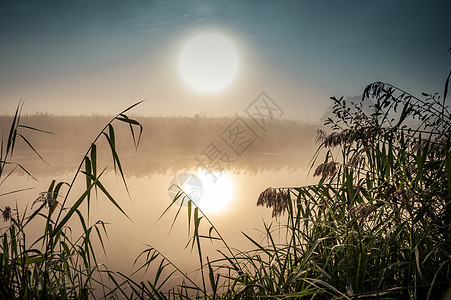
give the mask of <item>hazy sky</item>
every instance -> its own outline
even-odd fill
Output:
[[[451,65],[451,55],[444,54],[451,46],[451,1],[360,1],[202,1],[99,1],[77,0],[71,1],[1,0],[0,8],[0,114],[12,114],[20,98],[25,100],[24,113],[47,112],[58,114],[112,114],[139,100],[147,98],[152,99],[135,111],[147,115],[191,115],[206,111],[210,116],[241,114],[254,98],[264,91],[284,110],[285,116],[316,121],[330,104],[329,96],[354,96],[359,94],[367,84],[377,80],[389,82],[414,93],[443,91],[443,86]],[[203,32],[214,32],[228,38],[236,48],[239,58],[239,68],[236,78],[224,90],[207,94],[194,90],[183,81],[178,68],[178,58],[185,43],[191,38]]]

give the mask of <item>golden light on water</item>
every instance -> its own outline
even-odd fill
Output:
[[[182,200],[185,202],[183,204],[186,208],[188,199],[190,199],[195,202],[198,207],[205,213],[213,213],[222,212],[226,210],[230,204],[234,196],[234,186],[233,181],[227,173],[219,172],[210,172],[204,169],[200,169],[194,173],[188,172],[178,173],[170,182],[168,191],[170,200],[173,201],[176,197],[180,197],[176,200],[175,205],[180,205]],[[181,190],[186,196],[180,196]]]
[[[233,199],[234,195],[234,186],[233,181],[230,176],[226,173],[221,172],[210,172],[203,170],[199,170],[195,175],[201,180],[203,187],[203,192],[201,197],[198,203],[199,208],[205,213],[215,213],[223,211],[227,209]]]

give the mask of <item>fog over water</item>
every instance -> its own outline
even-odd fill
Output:
[[[322,124],[309,124],[301,121],[285,120],[274,120],[267,123],[264,129],[260,128],[250,119],[235,117],[211,118],[197,116],[189,117],[155,118],[148,117],[136,118],[143,126],[143,132],[139,148],[135,150],[128,126],[119,122],[115,126],[118,153],[126,169],[126,174],[138,176],[171,173],[201,165],[199,161],[205,162],[205,154],[212,145],[227,158],[222,160],[221,167],[230,171],[246,170],[246,172],[255,173],[266,170],[279,171],[286,168],[294,171],[298,168],[306,168],[316,148],[315,143],[316,132]],[[26,125],[52,132],[53,134],[30,132],[24,132],[27,138],[49,164],[48,166],[33,155],[23,141],[18,142],[13,159],[21,162],[34,174],[59,174],[75,170],[87,149],[100,131],[111,118],[104,116],[83,116],[75,117],[43,115],[23,116],[20,121]],[[224,139],[224,134],[238,119],[249,126],[255,135],[243,152],[238,154]],[[12,118],[3,116],[0,120],[0,127],[7,131]],[[110,159],[108,146],[102,137],[99,151],[105,148],[108,152],[98,158]],[[216,167],[207,165],[208,169]]]
[[[147,244],[155,247],[186,272],[193,272],[198,266],[195,252],[191,254],[190,247],[184,249],[188,240],[186,215],[182,213],[170,233],[171,224],[176,211],[172,208],[168,214],[157,220],[170,203],[168,187],[175,175],[185,172],[195,172],[203,167],[199,164],[211,156],[213,144],[223,157],[227,153],[227,160],[223,159],[220,164],[213,165],[210,171],[218,176],[216,183],[205,182],[213,178],[203,177],[203,186],[219,187],[226,176],[231,181],[232,196],[226,207],[218,212],[205,207],[208,216],[231,246],[243,250],[252,246],[241,232],[258,238],[265,222],[278,222],[271,218],[271,210],[256,206],[258,195],[268,187],[295,187],[318,181],[308,173],[310,161],[316,149],[315,140],[316,130],[322,127],[318,124],[307,124],[299,121],[277,120],[268,123],[264,131],[252,124],[252,120],[241,118],[259,135],[242,154],[235,153],[221,137],[237,117],[211,118],[197,116],[177,118],[136,118],[144,127],[141,143],[136,151],[127,125],[120,123],[114,125],[118,151],[130,193],[129,197],[119,175],[115,174],[110,151],[105,141],[101,139],[97,146],[98,156],[98,170],[108,167],[101,180],[132,221],[128,220],[103,195],[91,203],[90,224],[100,219],[107,223],[108,239],[106,243],[107,256],[100,260],[111,269],[129,273],[134,260]],[[27,207],[29,212],[37,207],[30,207],[41,191],[47,190],[52,180],[70,182],[84,155],[91,143],[110,118],[101,116],[68,117],[44,115],[25,116],[20,120],[23,124],[54,132],[54,135],[24,130],[24,134],[49,165],[40,160],[22,141],[18,141],[13,160],[23,165],[38,181],[34,180],[24,173],[10,177],[2,188],[7,190],[34,187],[27,191],[4,197],[2,205],[18,206],[21,212]],[[66,205],[70,206],[83,191],[85,184],[84,179],[81,175]],[[217,257],[216,249],[221,249],[221,244],[205,242],[205,252],[211,257]],[[0,117],[1,128],[7,133],[11,117]],[[72,220],[74,237],[81,228],[77,220]],[[41,233],[43,224],[36,223],[32,235]],[[99,244],[99,256],[103,257]]]

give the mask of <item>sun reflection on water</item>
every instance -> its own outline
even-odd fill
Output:
[[[234,196],[234,186],[232,178],[229,174],[222,172],[211,172],[204,169],[200,169],[192,172],[185,172],[177,174],[170,182],[168,191],[170,200],[173,201],[177,196],[178,198],[174,205],[180,205],[182,200],[184,201],[182,205],[186,207],[187,205],[187,198],[191,199],[204,213],[216,213],[225,211],[231,202]],[[180,196],[180,188],[187,197]]]
[[[204,170],[199,170],[194,174],[201,180],[203,187],[203,192],[201,197],[198,203],[199,208],[205,213],[215,213],[224,211],[229,206],[233,199],[234,195],[234,184],[231,176],[224,172],[212,172]]]

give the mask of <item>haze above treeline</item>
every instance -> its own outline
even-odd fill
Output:
[[[135,117],[144,126],[139,148],[135,150],[128,125],[117,121],[113,122],[115,133],[117,150],[127,174],[139,176],[177,172],[198,167],[215,158],[225,170],[238,172],[242,171],[255,173],[261,171],[277,171],[286,168],[293,170],[300,168],[307,168],[316,148],[315,141],[316,131],[322,128],[321,124],[313,124],[301,121],[282,119],[267,120],[264,129],[251,119],[234,116],[217,118],[198,115],[192,117]],[[54,133],[48,134],[21,128],[23,134],[50,166],[41,161],[26,144],[23,140],[18,140],[13,160],[20,163],[34,175],[55,175],[73,171],[77,168],[90,144],[112,117],[108,116],[58,116],[47,114],[21,116],[22,124]],[[221,136],[225,137],[237,122],[245,126],[255,135],[247,148],[239,153],[234,151]],[[104,140],[98,148],[99,165],[109,165],[112,171],[108,146],[105,139],[100,138]],[[0,116],[0,127],[4,134],[8,132],[12,117],[8,116]]]

